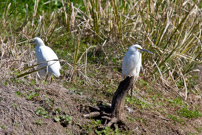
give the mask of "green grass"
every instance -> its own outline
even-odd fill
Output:
[[[202,127],[196,127],[196,129],[200,134],[202,131]]]
[[[21,97],[21,92],[17,91],[17,92],[14,93],[19,97]]]
[[[169,106],[175,106],[184,107],[185,105],[185,103],[182,98],[177,98],[173,99],[165,99],[169,101]]]
[[[185,107],[183,108],[178,111],[178,115],[184,117],[191,119],[194,118],[202,117],[202,115],[200,111],[196,109],[192,110],[188,110],[187,107]]]
[[[1,127],[4,131],[6,129],[5,125],[1,125]]]
[[[134,97],[132,97],[132,100],[130,97],[126,97],[126,98],[125,102],[128,103],[133,106],[136,106],[142,109],[151,108],[153,108],[152,105],[149,104],[141,100]]]
[[[25,96],[27,100],[33,100],[34,98],[39,96],[40,95],[36,92],[27,92],[29,93],[24,93]]]
[[[60,123],[64,126],[66,126],[70,124],[71,124],[72,120],[72,117],[68,115],[58,115],[54,117],[54,119],[55,121]]]
[[[176,123],[176,122],[184,125],[185,123],[181,117],[180,119],[180,117],[169,114],[168,113],[168,118],[172,119],[175,123]]]
[[[35,111],[36,115],[41,116],[39,117],[49,118],[48,111],[47,111],[42,107],[39,106],[36,111],[36,113]]]
[[[41,120],[37,120],[36,123],[38,125],[42,126],[43,125]]]
[[[112,128],[106,126],[104,129],[95,129],[102,125],[100,120],[95,120],[97,121],[91,120],[91,122],[87,125],[83,125],[83,128],[87,131],[85,132],[89,134],[92,130],[93,131],[97,134],[99,135],[106,134],[104,135],[116,134],[116,135],[120,134],[119,128],[117,127],[116,126],[114,131]],[[127,134],[129,133],[125,132],[123,133]]]

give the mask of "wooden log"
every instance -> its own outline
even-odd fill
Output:
[[[112,113],[111,117],[113,121],[110,122],[109,123],[113,122],[111,123],[113,124],[115,122],[120,122],[125,123],[124,120],[125,122],[124,106],[125,102],[125,98],[128,92],[133,86],[134,81],[134,77],[132,76],[128,76],[127,78],[120,83],[117,90],[116,91],[112,100],[112,108],[111,106]]]

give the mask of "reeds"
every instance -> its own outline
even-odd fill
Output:
[[[141,44],[144,48],[154,52],[153,56],[143,53],[143,66],[147,69],[146,74],[150,73],[150,77],[154,77],[158,80],[160,76],[159,70],[167,81],[172,81],[176,84],[179,80],[184,80],[184,88],[187,80],[188,73],[194,69],[197,65],[201,63],[202,50],[201,49],[201,26],[202,18],[199,1],[184,1],[180,0],[176,1],[131,1],[133,0],[123,1],[114,0],[110,1],[90,0],[91,1],[83,0],[83,5],[77,5],[73,2],[62,0],[60,4],[61,6],[54,10],[49,9],[49,12],[43,8],[42,12],[38,12],[38,8],[41,8],[38,0],[35,0],[34,6],[29,4],[29,2],[25,8],[27,13],[26,18],[19,20],[17,15],[15,19],[19,22],[13,22],[12,20],[15,16],[9,16],[10,9],[13,3],[5,3],[4,12],[1,17],[1,43],[0,41],[1,49],[1,60],[4,60],[7,56],[11,59],[18,59],[20,54],[22,54],[27,57],[20,57],[21,61],[32,61],[34,60],[32,48],[29,47],[28,40],[36,36],[39,36],[45,39],[45,43],[56,49],[58,44],[62,44],[61,49],[67,49],[72,56],[70,63],[73,63],[73,75],[78,67],[78,63],[86,65],[87,55],[86,48],[90,48],[96,46],[104,51],[106,59],[109,58],[115,58],[119,63],[116,65],[120,65],[123,57],[128,47],[136,43]],[[77,37],[77,41],[74,45],[65,40],[70,37]],[[154,65],[152,59],[155,60],[158,67]],[[24,67],[17,66],[18,70]],[[33,7],[33,12],[28,11]],[[82,36],[79,34],[82,30]],[[29,52],[22,53],[27,50]],[[101,45],[105,42],[104,46]]]

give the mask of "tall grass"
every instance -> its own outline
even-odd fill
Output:
[[[189,74],[197,65],[201,63],[201,26],[202,18],[200,8],[200,1],[185,1],[181,0],[171,1],[131,1],[133,0],[124,1],[114,0],[110,1],[90,0],[91,1],[84,0],[78,5],[75,0],[71,2],[67,0],[57,1],[57,3],[53,1],[47,1],[49,2],[35,0],[34,5],[31,3],[22,2],[22,5],[8,0],[0,5],[4,10],[0,17],[1,19],[0,25],[1,29],[0,35],[1,55],[1,61],[9,59],[21,60],[12,68],[23,69],[22,61],[30,64],[35,60],[33,52],[33,47],[28,46],[28,41],[35,36],[39,36],[43,38],[46,44],[56,49],[60,46],[59,53],[60,59],[68,60],[71,63],[73,63],[74,71],[80,66],[75,66],[82,63],[85,64],[87,59],[89,63],[97,62],[89,57],[94,57],[101,59],[106,66],[113,59],[117,61],[117,66],[121,64],[122,59],[129,46],[136,43],[141,44],[144,48],[154,52],[153,56],[143,53],[143,65],[147,74],[157,79],[161,77],[159,71],[161,72],[165,80],[176,86],[177,82],[182,81],[185,88]],[[97,49],[91,50],[92,55],[88,57],[83,57],[85,53],[78,52],[85,52],[86,48],[90,48],[96,44]],[[98,55],[93,55],[97,52],[101,53],[104,52],[103,59]],[[78,42],[71,42],[77,38],[71,39],[72,37],[78,37]],[[70,54],[71,58],[66,58],[65,54]],[[22,15],[19,7],[24,9]],[[153,59],[158,65],[153,64]],[[8,68],[8,65],[0,65]],[[81,37],[78,33],[82,33]]]

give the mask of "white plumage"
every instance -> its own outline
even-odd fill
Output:
[[[139,76],[140,69],[142,65],[142,56],[141,51],[145,51],[149,53],[153,53],[147,50],[143,49],[142,48],[140,45],[134,44],[136,45],[132,45],[128,50],[125,55],[123,59],[122,68],[122,76],[124,80],[127,76],[134,76],[134,80],[136,81]]]
[[[41,76],[42,76],[46,75],[47,69],[48,71],[48,76],[52,76],[52,74],[57,77],[61,76],[60,75],[60,70],[61,68],[58,58],[54,51],[49,47],[45,45],[41,38],[36,37],[35,39],[34,37],[34,41],[29,42],[31,43],[35,43],[36,45],[35,50],[37,61],[37,63],[46,62],[44,61],[48,61],[50,62],[43,63],[39,65],[38,64],[38,69],[40,69],[44,67],[48,67],[46,68],[45,68],[41,70],[39,70],[40,77]],[[49,60],[54,60],[57,59],[58,61],[51,61]]]

